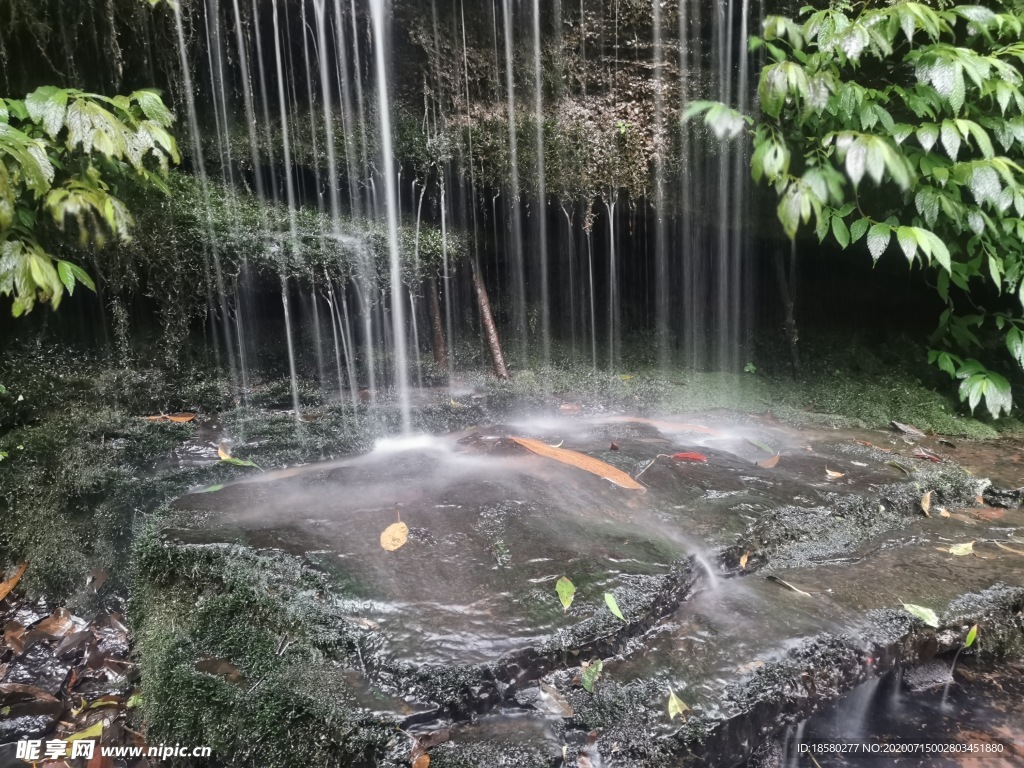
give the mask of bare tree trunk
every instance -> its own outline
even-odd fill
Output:
[[[799,335],[795,317],[796,263],[796,245],[794,240],[790,247],[790,263],[787,277],[781,249],[775,249],[775,263],[780,293],[785,311],[785,333],[790,349],[792,372],[794,378],[800,374]]]
[[[480,267],[475,254],[471,262],[473,282],[476,294],[484,332],[491,354],[495,373],[498,378],[506,380],[510,378],[505,362],[487,291],[481,273]]]
[[[433,354],[435,363],[439,369],[447,370],[448,364],[448,355],[444,331],[444,326],[441,311],[436,278],[429,278],[427,282],[427,301],[433,336]]]

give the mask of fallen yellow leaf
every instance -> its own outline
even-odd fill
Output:
[[[524,438],[510,437],[512,441],[536,454],[586,471],[604,478],[621,487],[629,489],[645,491],[645,487],[626,473],[598,459],[571,450],[553,447],[539,440]]]
[[[831,479],[836,479],[844,477],[846,473],[842,473],[835,471],[830,470],[826,466],[826,472],[827,476]]]
[[[217,450],[217,454],[220,460],[230,460],[231,456],[222,446],[218,446]]]
[[[742,555],[739,561],[740,568],[745,570],[750,554],[749,552],[748,552]]]
[[[28,567],[28,563],[27,562],[20,565],[18,569],[12,577],[0,584],[0,601],[6,598],[9,593],[15,588]]]
[[[920,506],[923,512],[926,517],[931,517],[930,513],[933,491],[929,491],[923,495],[920,502]]]
[[[948,547],[936,547],[936,550],[957,556],[964,556],[973,554],[973,549],[974,541],[959,544]]]
[[[403,546],[407,541],[409,530],[407,525],[403,522],[397,522],[387,527],[380,535],[380,541],[382,548],[388,551],[394,551]]]

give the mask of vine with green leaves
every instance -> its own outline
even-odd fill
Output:
[[[180,162],[176,142],[169,130],[175,118],[155,90],[143,89],[126,96],[109,97],[73,89],[44,86],[22,99],[0,99],[0,294],[12,297],[12,312],[16,317],[30,311],[40,301],[57,308],[66,290],[70,295],[79,283],[95,291],[93,280],[81,265],[59,256],[73,235],[79,246],[102,247],[109,238],[129,240],[132,217],[117,191],[129,181],[166,190],[163,179],[171,162]]]
[[[756,120],[717,102],[694,102],[683,112],[686,120],[699,115],[720,140],[748,133],[753,137],[752,176],[774,188],[779,197],[777,215],[788,237],[795,238],[801,226],[812,224],[820,243],[830,237],[844,250],[863,240],[875,262],[888,251],[902,253],[911,266],[920,265],[946,305],[930,343],[929,361],[959,381],[959,396],[973,411],[982,401],[993,418],[1010,412],[1014,401],[1007,377],[976,359],[990,354],[987,338],[997,337],[1017,368],[1024,369],[1024,56],[1024,4],[1010,0],[996,1],[999,11],[980,5],[953,5],[938,9],[916,2],[801,9],[802,23],[779,15],[765,18],[762,36],[750,38],[751,50],[764,50],[768,60],[761,72],[758,90],[760,114]]]

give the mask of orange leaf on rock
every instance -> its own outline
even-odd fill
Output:
[[[826,473],[829,479],[838,479],[844,477],[846,473],[842,473],[835,471],[831,470],[826,467]]]
[[[780,459],[780,454],[776,454],[773,456],[768,458],[761,461],[757,462],[757,466],[764,468],[774,468],[778,463]]]
[[[679,452],[671,455],[671,458],[678,461],[701,462],[707,462],[707,456],[698,452],[687,451],[685,452]]]
[[[9,593],[15,588],[28,567],[28,563],[27,562],[20,565],[14,575],[9,579],[1,583],[0,584],[0,601],[6,598]]]
[[[412,768],[429,768],[430,762],[430,755],[425,753],[418,756],[412,763]]]
[[[634,490],[645,490],[644,486],[623,471],[595,458],[568,449],[554,448],[539,440],[524,438],[511,437],[510,440],[536,454],[583,470],[606,479],[621,487]]]

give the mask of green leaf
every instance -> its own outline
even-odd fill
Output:
[[[576,589],[574,585],[568,578],[563,576],[556,583],[556,591],[564,610],[567,610],[573,601]]]
[[[51,86],[39,87],[25,98],[25,106],[32,120],[41,124],[46,132],[51,138],[55,138],[64,126],[69,94],[67,90]]]
[[[1007,332],[1005,341],[1007,348],[1017,365],[1024,369],[1024,331],[1013,325]]]
[[[837,215],[833,215],[831,223],[833,235],[841,247],[845,249],[849,245],[850,239],[850,232],[842,218]]]
[[[877,260],[887,248],[891,238],[891,228],[888,224],[882,223],[877,223],[872,226],[868,232],[867,239],[868,248],[874,260]]]
[[[627,621],[619,608],[616,599],[612,593],[606,592],[604,595],[605,602],[612,614],[624,622]]]
[[[964,648],[970,648],[974,643],[977,638],[978,634],[978,625],[974,624],[969,630],[964,642]]]
[[[210,493],[222,490],[225,486],[225,484],[215,484],[203,488],[195,492],[198,493]]]
[[[233,457],[221,458],[221,462],[242,467],[249,467],[261,469],[256,463],[248,460],[243,460]]]
[[[596,659],[584,665],[582,669],[582,687],[589,692],[593,694],[596,682],[600,676],[603,669],[603,661],[600,659]]]
[[[58,274],[61,281],[70,295],[73,294],[75,286],[75,278],[68,262],[58,260],[57,267]]]
[[[151,89],[142,89],[131,94],[129,98],[137,101],[146,117],[164,128],[170,127],[174,121],[174,115],[164,104],[158,91]]]
[[[853,222],[853,223],[850,227],[851,243],[855,243],[861,239],[867,231],[870,225],[870,220],[867,218],[862,218]]]
[[[682,716],[685,712],[689,710],[689,708],[669,687],[668,712],[671,721],[677,716]]]
[[[937,615],[932,609],[913,604],[904,603],[903,608],[930,627],[939,628],[939,620]]]

